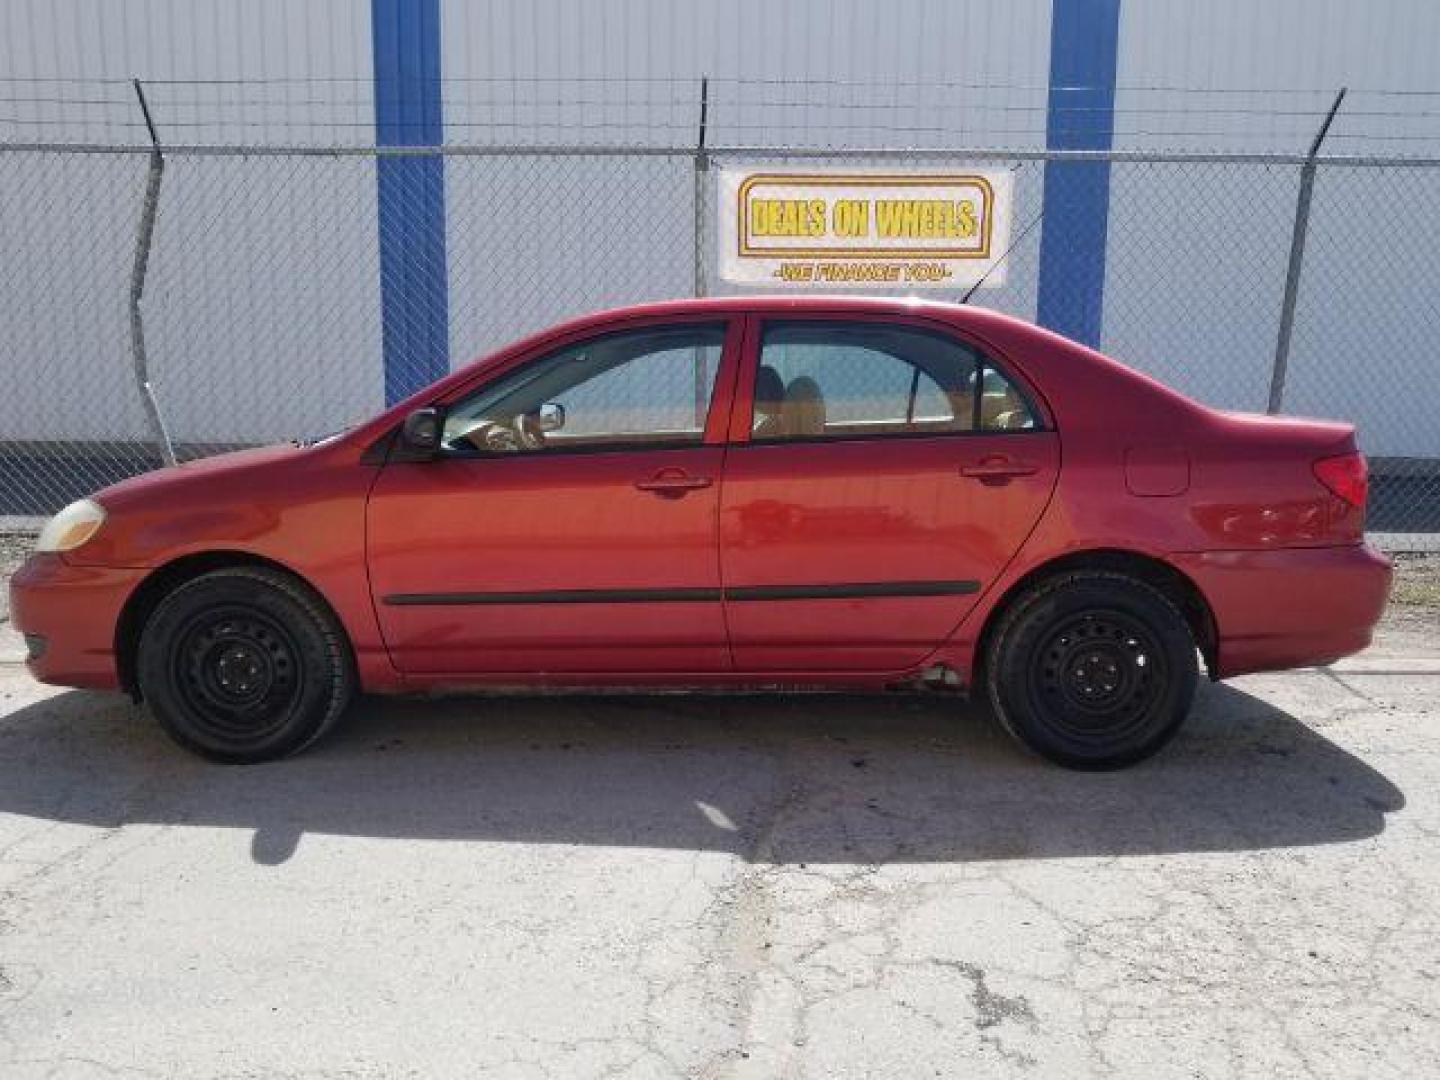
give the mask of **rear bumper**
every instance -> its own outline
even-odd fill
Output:
[[[100,689],[118,689],[119,681],[114,649],[115,627],[125,602],[147,571],[140,569],[121,569],[72,565],[56,554],[33,554],[10,580],[11,619],[14,626],[25,637],[30,655],[26,665],[34,677],[43,682],[69,686]]]
[[[1225,551],[1177,555],[1171,560],[1196,583],[1209,601],[1217,626],[1218,645],[1215,676],[1222,678],[1257,671],[1324,665],[1369,646],[1388,597],[1392,573],[1391,561],[1365,543],[1347,546],[1256,551]]]

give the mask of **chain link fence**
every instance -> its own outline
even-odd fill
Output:
[[[569,315],[642,300],[736,291],[717,280],[715,173],[720,167],[990,167],[1013,171],[1015,244],[1002,287],[981,289],[972,302],[1035,318],[1045,176],[1108,162],[1110,186],[1102,349],[1217,408],[1295,413],[1352,420],[1373,466],[1371,525],[1394,548],[1440,549],[1440,419],[1434,406],[1440,295],[1432,283],[1440,244],[1440,159],[1307,153],[1005,150],[930,144],[888,147],[882,123],[849,146],[795,145],[765,126],[754,143],[718,126],[702,151],[685,100],[647,121],[649,138],[618,146],[607,134],[637,128],[632,116],[580,133],[533,102],[526,141],[378,149],[350,138],[300,146],[184,142],[155,155],[140,124],[110,142],[0,142],[0,355],[7,391],[0,399],[0,517],[38,517],[107,483],[161,464],[166,452],[141,386],[147,380],[177,458],[326,432],[375,413],[399,387],[423,385],[436,375],[434,348],[385,371],[385,335],[439,344],[440,363],[456,366]],[[384,326],[379,283],[384,275],[414,273],[414,266],[384,267],[381,238],[392,229],[410,246],[440,240],[441,272],[405,282],[409,301],[396,326]],[[443,236],[417,235],[417,222],[383,216],[376,176],[389,162],[404,205],[434,197],[434,168],[443,173],[444,216],[424,219]],[[1276,356],[1288,291],[1293,321],[1282,384],[1276,385]],[[142,209],[159,160],[163,168],[149,244]],[[143,314],[143,365],[138,365],[130,318]],[[1306,225],[1303,260],[1293,257],[1297,212]],[[464,123],[496,125],[473,100]],[[1300,198],[1307,160],[1313,170],[1313,197]],[[183,102],[161,98],[174,126]],[[143,295],[131,293],[143,267]]]

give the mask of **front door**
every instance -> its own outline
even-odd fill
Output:
[[[726,671],[729,657],[720,596],[716,524],[728,394],[715,394],[716,385],[732,378],[740,336],[725,320],[634,325],[567,343],[507,368],[447,406],[443,451],[437,461],[387,464],[377,481],[367,507],[368,557],[374,601],[392,658],[401,671],[434,674],[534,674]]]
[[[734,420],[721,503],[722,569],[735,666],[738,671],[903,671],[918,664],[949,636],[1029,535],[1048,500],[1058,473],[1058,442],[1037,408],[992,359],[941,329],[878,320],[766,320],[757,327]]]

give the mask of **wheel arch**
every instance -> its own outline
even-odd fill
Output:
[[[354,647],[344,623],[325,595],[303,576],[290,567],[273,559],[240,550],[212,550],[181,556],[154,569],[144,578],[127,599],[116,622],[114,645],[117,673],[121,689],[138,702],[141,698],[136,666],[141,637],[151,615],[163,599],[177,587],[204,574],[217,570],[244,567],[264,568],[283,574],[304,588],[329,612],[342,632],[353,663]]]
[[[1218,631],[1212,608],[1198,585],[1186,574],[1172,564],[1158,557],[1120,548],[1098,548],[1068,553],[1049,560],[1031,569],[1010,585],[988,612],[976,644],[972,686],[983,686],[985,664],[991,638],[1011,607],[1035,586],[1057,575],[1084,570],[1099,570],[1131,576],[1159,590],[1181,611],[1201,652],[1208,673],[1213,680],[1217,667]]]

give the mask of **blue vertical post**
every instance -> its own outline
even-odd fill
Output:
[[[1099,347],[1102,325],[1110,176],[1109,162],[1048,162],[1045,167],[1043,216],[1036,319],[1046,327],[1091,346]],[[1050,74],[1046,136],[1047,148],[1109,150],[1112,146],[1120,0],[1053,0]]]
[[[384,390],[387,405],[400,399],[448,372],[448,297],[443,158],[438,155],[391,156],[376,159]],[[371,0],[376,142],[380,146],[439,146],[443,141],[439,0]]]

